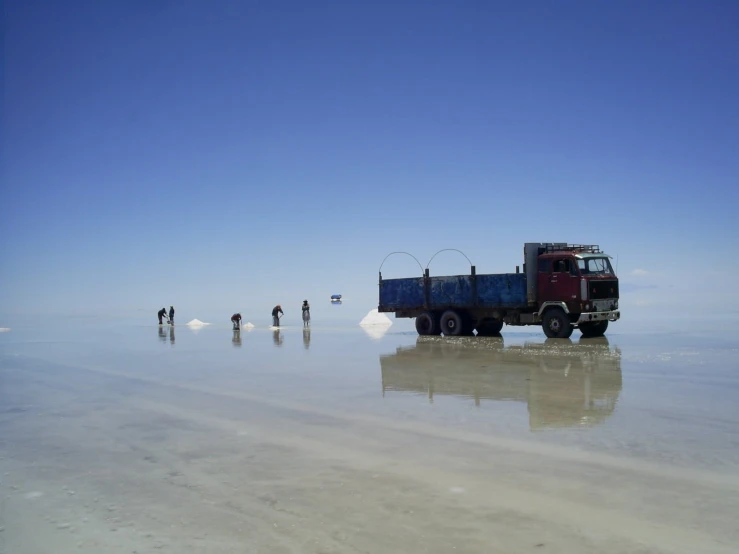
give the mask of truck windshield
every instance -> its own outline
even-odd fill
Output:
[[[582,274],[595,274],[614,275],[612,267],[608,258],[602,257],[604,258],[596,258],[578,259],[578,267]]]

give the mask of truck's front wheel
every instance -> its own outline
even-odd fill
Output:
[[[545,313],[542,324],[543,330],[545,334],[548,338],[569,338],[574,330],[567,314],[560,308],[552,308]]]
[[[440,331],[437,317],[433,313],[425,312],[416,317],[415,324],[416,329],[419,335],[436,335],[440,334]]]

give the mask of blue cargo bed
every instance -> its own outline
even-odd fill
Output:
[[[442,277],[389,279],[380,281],[380,308],[384,311],[457,308],[514,308],[526,306],[526,277],[521,273],[503,274],[443,276]],[[475,295],[475,279],[477,291]],[[428,304],[426,299],[428,294]]]

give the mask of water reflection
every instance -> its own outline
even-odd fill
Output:
[[[233,330],[233,334],[232,343],[234,347],[241,347],[242,345],[240,330],[236,329],[237,330]]]
[[[305,350],[310,348],[311,332],[309,328],[304,328],[303,331],[303,342]]]
[[[174,345],[175,343],[175,332],[174,325],[170,326],[169,334],[170,344]]]
[[[280,347],[282,346],[284,340],[279,329],[275,329],[273,333],[273,341],[275,346]]]
[[[360,325],[360,326],[370,338],[377,340],[381,339],[388,331],[391,325]]]
[[[167,338],[164,328],[161,326],[159,326],[158,329],[158,336],[159,338],[162,342],[166,342]]]
[[[611,348],[606,338],[585,340],[575,343],[568,339],[548,340],[544,343],[529,343],[505,348],[502,337],[462,341],[435,337],[419,337],[415,347],[397,349],[396,354],[380,356],[383,392],[424,393],[432,403],[435,395],[449,395],[473,399],[478,407],[482,400],[524,402],[528,405],[530,430],[600,424],[613,413],[622,387],[621,354],[619,348]]]

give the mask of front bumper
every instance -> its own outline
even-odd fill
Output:
[[[611,310],[613,311],[592,312],[582,313],[578,319],[577,324],[602,321],[617,321],[620,317],[620,310]]]

